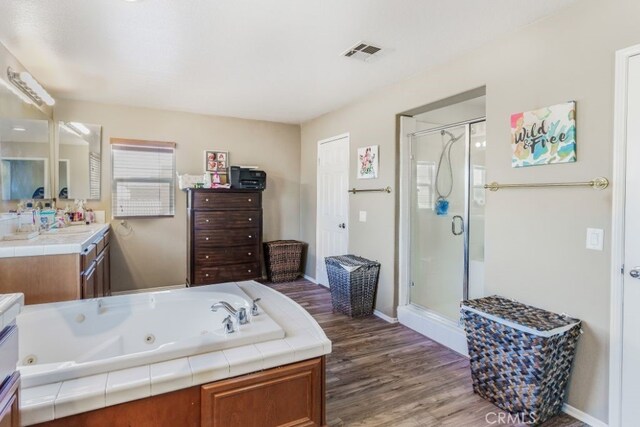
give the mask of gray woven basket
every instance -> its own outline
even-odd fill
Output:
[[[564,395],[581,329],[579,320],[556,314],[496,296],[461,302],[461,314],[466,330],[474,392],[530,425],[537,425],[560,413],[564,400]]]
[[[326,257],[325,261],[332,299],[333,310],[354,317],[370,316],[373,312],[380,266],[377,262],[353,255]],[[357,267],[354,271],[349,271],[342,266]]]

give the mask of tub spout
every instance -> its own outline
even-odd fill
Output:
[[[218,309],[223,308],[230,314],[235,317],[237,317],[238,313],[236,309],[230,304],[224,301],[219,301],[211,306],[211,311],[216,312]]]

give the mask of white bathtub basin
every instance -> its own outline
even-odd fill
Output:
[[[26,306],[17,318],[19,330],[19,366],[23,387],[30,387],[192,355],[277,339],[284,338],[285,331],[263,311],[250,324],[241,326],[238,332],[225,335],[222,321],[229,314],[223,310],[210,312],[210,305],[222,300],[238,307],[250,308],[250,299],[236,284],[220,284],[187,289],[109,297],[98,299]]]

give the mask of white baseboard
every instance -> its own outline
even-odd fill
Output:
[[[400,323],[451,349],[464,356],[468,356],[466,336],[463,328],[457,325],[453,322],[438,315],[413,305],[398,306],[398,319]]]
[[[584,412],[579,410],[576,408],[569,405],[565,403],[563,406],[562,411],[567,414],[578,420],[587,424],[592,427],[608,427],[607,423],[603,422]]]
[[[174,285],[159,287],[148,288],[131,290],[124,291],[120,291],[112,292],[112,296],[122,295],[142,293],[149,292],[155,292],[162,291],[180,289],[188,287],[184,285]]]
[[[378,310],[374,310],[374,315],[389,323],[398,323],[398,318],[391,317]]]
[[[315,278],[312,277],[308,275],[304,274],[303,277],[305,279],[315,284],[319,284],[318,283]]]

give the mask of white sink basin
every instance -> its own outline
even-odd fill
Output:
[[[48,230],[49,231],[44,231],[40,234],[47,235],[59,235],[80,234],[91,233],[95,230],[84,228],[76,228],[80,226],[75,227],[63,228]]]

